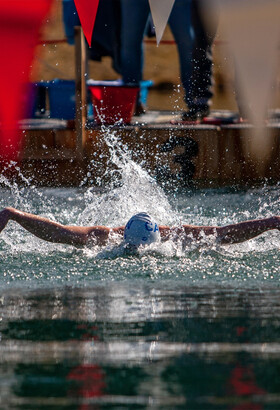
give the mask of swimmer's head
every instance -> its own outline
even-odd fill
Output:
[[[152,243],[160,241],[160,235],[158,226],[147,213],[140,213],[131,217],[131,218],[127,223],[124,230],[124,240],[126,244],[137,247],[141,245],[148,245]]]

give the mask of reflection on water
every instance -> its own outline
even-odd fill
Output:
[[[280,407],[280,331],[280,289],[265,288],[261,289],[210,288],[189,287],[180,282],[175,285],[167,281],[159,284],[122,283],[100,284],[87,288],[65,287],[33,290],[17,289],[1,292],[1,338],[0,353],[1,403],[11,408],[67,408],[80,409],[107,408],[154,408],[223,409],[237,410],[252,409],[275,409]]]

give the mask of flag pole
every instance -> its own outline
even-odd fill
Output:
[[[75,119],[76,139],[76,154],[78,161],[83,162],[83,151],[86,138],[85,129],[87,118],[87,90],[86,86],[87,64],[87,55],[84,35],[81,27],[77,26],[79,27],[75,27],[75,72],[76,92],[75,96],[76,100],[76,115]]]

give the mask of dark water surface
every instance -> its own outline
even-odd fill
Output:
[[[138,281],[117,283],[92,283],[83,287],[62,286],[32,289],[17,288],[2,290],[0,310],[1,320],[0,368],[1,386],[1,408],[30,409],[162,408],[167,409],[223,409],[240,410],[280,409],[280,289],[273,287],[252,288],[248,287],[239,288],[218,286],[190,286],[181,281],[148,282]]]

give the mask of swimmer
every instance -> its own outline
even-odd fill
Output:
[[[40,216],[18,210],[14,208],[6,207],[0,213],[0,232],[3,230],[9,221],[15,221],[32,234],[39,238],[49,242],[73,245],[74,246],[84,246],[92,244],[101,245],[105,245],[112,234],[124,239],[124,244],[134,247],[144,246],[156,242],[179,238],[183,240],[187,239],[197,241],[212,235],[220,244],[228,244],[239,243],[253,238],[267,231],[275,229],[280,230],[280,216],[272,216],[267,218],[251,220],[224,226],[202,226],[182,225],[177,227],[173,227],[158,225],[147,213],[140,213],[135,215],[129,220],[125,226],[111,228],[104,226],[94,226],[88,227],[63,225]]]

